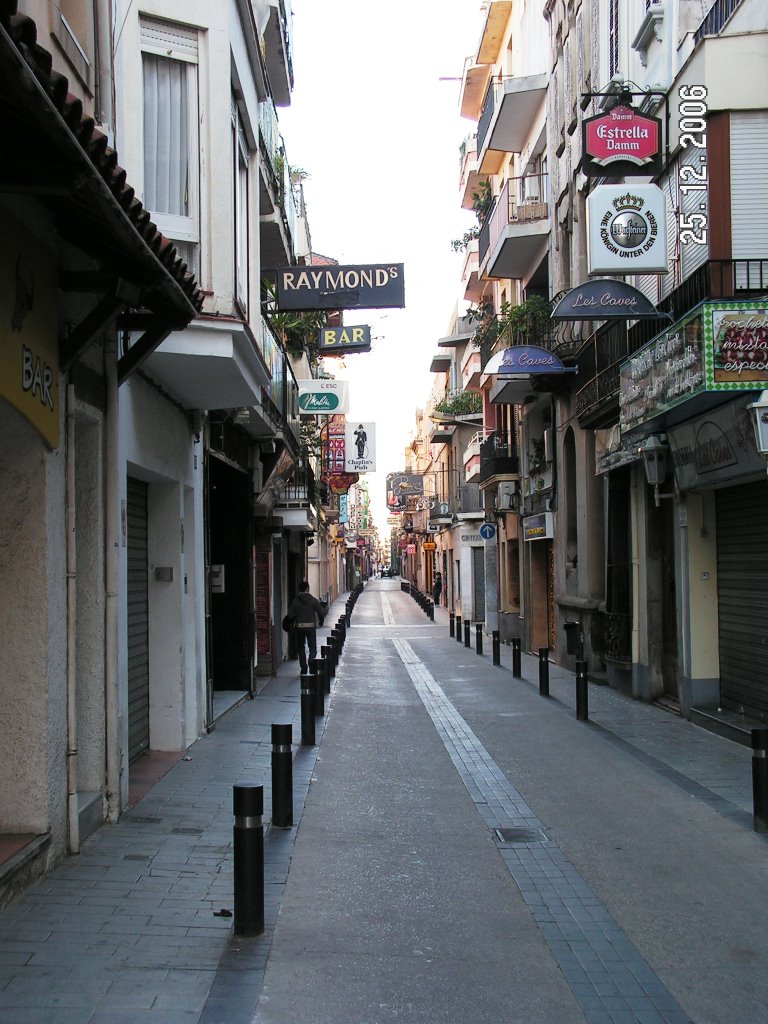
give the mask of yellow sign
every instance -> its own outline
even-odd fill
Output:
[[[57,326],[56,272],[53,256],[19,223],[0,212],[0,230],[5,243],[0,249],[0,394],[38,430],[50,448],[55,449],[59,443],[59,372]]]
[[[436,550],[436,543],[432,542],[425,542],[423,545],[423,549],[428,551],[432,551]]]

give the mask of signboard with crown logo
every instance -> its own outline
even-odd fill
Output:
[[[590,275],[605,274],[668,273],[665,193],[658,186],[651,184],[625,185],[606,185],[597,187],[587,198],[588,248],[588,271]]]

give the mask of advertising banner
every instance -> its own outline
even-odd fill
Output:
[[[277,304],[279,310],[307,310],[404,307],[404,263],[380,265],[356,265],[294,266],[277,269]]]
[[[371,351],[371,326],[355,326],[327,327],[320,331],[318,341],[320,354],[325,357],[350,353]]]
[[[352,421],[346,424],[346,456],[345,467],[347,472],[365,473],[376,469],[375,450],[375,423],[356,423]]]
[[[653,184],[631,185],[600,185],[587,197],[588,255],[588,274],[667,273],[666,212],[666,199],[662,189]]]
[[[424,477],[420,474],[410,474],[401,472],[388,474],[386,479],[387,499],[387,507],[392,511],[404,511],[407,507],[409,497],[414,495],[419,496],[424,494]]]
[[[298,390],[299,411],[300,415],[328,415],[347,412],[349,403],[348,392],[348,382],[328,379],[297,380]]]

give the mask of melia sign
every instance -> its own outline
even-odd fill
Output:
[[[654,175],[661,172],[661,121],[657,118],[641,114],[629,106],[621,104],[601,114],[585,119],[583,123],[583,146],[582,169],[586,176],[629,176],[642,174]]]
[[[279,310],[306,310],[404,307],[404,264],[342,266],[336,265],[286,267],[277,269],[277,304]]]
[[[348,381],[342,381],[321,379],[297,380],[298,390],[299,411],[301,415],[330,415],[338,413],[346,413],[348,409]]]

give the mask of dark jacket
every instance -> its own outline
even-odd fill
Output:
[[[322,626],[325,614],[322,605],[308,590],[296,595],[289,605],[287,614],[295,619],[296,629],[315,629],[318,623]]]

